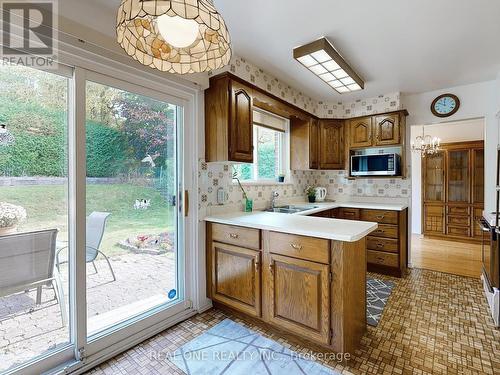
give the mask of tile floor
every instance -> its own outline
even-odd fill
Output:
[[[95,263],[99,272],[96,274],[91,264],[87,265],[87,277],[88,287],[87,292],[89,323],[89,330],[94,326],[101,326],[110,321],[120,321],[130,316],[130,306],[154,296],[166,296],[169,290],[175,286],[176,263],[174,253],[160,255],[138,254],[120,254],[110,258],[117,280],[113,280],[105,259],[98,257]],[[59,305],[55,299],[52,288],[44,288],[42,295],[42,305],[35,306],[35,290],[0,298],[0,372],[53,349],[69,341],[69,329],[62,326]],[[66,300],[66,306],[68,309],[67,276],[67,265],[62,265],[61,272]]]
[[[500,374],[500,330],[493,327],[479,280],[426,270],[413,269],[405,279],[376,276],[396,283],[379,325],[368,328],[360,347],[348,363],[340,363],[332,361],[323,363],[345,374]],[[217,310],[211,310],[194,317],[162,333],[88,372],[93,375],[114,374],[183,374],[161,354],[172,353],[179,347],[226,318],[225,314]],[[291,343],[274,333],[265,331],[258,327],[229,316],[234,320],[295,351],[305,353],[310,350]]]

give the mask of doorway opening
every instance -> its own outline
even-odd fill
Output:
[[[434,154],[423,155],[414,151],[411,156],[412,170],[412,222],[411,261],[413,267],[427,269],[464,276],[479,278],[481,274],[481,244],[483,240],[482,232],[478,222],[482,215],[484,207],[484,118],[411,127],[411,140],[415,141],[416,137],[423,133],[441,139],[440,151]]]

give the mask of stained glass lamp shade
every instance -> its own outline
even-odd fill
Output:
[[[117,40],[126,53],[143,64],[162,71],[179,74],[185,74],[211,71],[222,67],[228,64],[231,57],[230,39],[228,31],[224,21],[213,5],[212,0],[122,0],[117,17]]]

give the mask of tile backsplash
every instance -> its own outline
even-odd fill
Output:
[[[305,199],[304,189],[310,185],[326,187],[328,191],[327,199],[344,200],[359,197],[394,198],[411,198],[411,179],[392,179],[388,178],[376,179],[348,179],[345,171],[322,171],[310,170],[308,171],[291,171],[290,181],[286,183],[266,184],[245,184],[244,187],[249,197],[254,200],[255,204],[269,204],[272,191],[277,191],[280,195],[280,199],[301,198]],[[199,210],[205,210],[210,207],[217,206],[217,189],[221,187],[229,194],[225,205],[239,205],[243,208],[243,194],[237,184],[232,181],[232,163],[210,163],[200,160],[198,173],[199,181]]]

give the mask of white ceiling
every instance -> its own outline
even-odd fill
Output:
[[[405,93],[418,93],[470,83],[494,79],[500,70],[500,1],[492,0],[379,0],[375,1],[357,0],[255,0],[251,1],[215,0],[215,4],[226,21],[230,32],[235,53],[296,88],[315,98],[323,100],[350,100],[398,91]],[[365,90],[356,93],[340,95],[292,58],[292,49],[322,36],[327,36],[342,55],[365,81]],[[73,0],[59,3],[78,3],[78,8],[63,5],[61,11],[66,17],[113,35],[117,8],[121,0],[88,0],[84,2]]]

